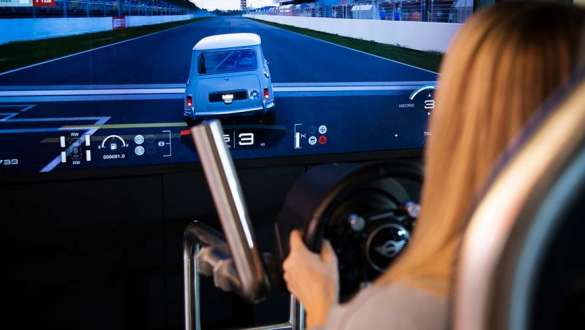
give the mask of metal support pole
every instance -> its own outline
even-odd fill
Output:
[[[428,22],[432,22],[433,21],[434,5],[434,1],[432,0],[430,0],[430,8],[429,13]]]
[[[184,330],[202,330],[200,312],[201,307],[200,292],[200,283],[199,266],[197,262],[197,256],[202,246],[197,233],[197,224],[191,223],[185,230],[183,238],[183,266],[184,288]],[[290,294],[289,318],[286,322],[244,329],[240,330],[304,330],[305,326],[305,315],[303,306]]]
[[[289,321],[291,326],[291,330],[304,330],[305,324],[305,316],[303,307],[291,293],[290,300],[290,316]]]
[[[197,263],[195,257],[198,253],[200,248],[195,234],[189,227],[185,230],[183,245],[183,257],[184,293],[184,304],[185,330],[201,330],[200,313],[200,302],[199,298],[200,282]]]

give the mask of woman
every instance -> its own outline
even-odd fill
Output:
[[[298,232],[291,233],[291,252],[284,264],[285,276],[289,290],[301,301],[307,313],[307,328],[346,329],[441,329],[447,326],[449,294],[457,250],[465,227],[465,212],[484,183],[500,154],[521,130],[534,111],[558,88],[567,82],[578,61],[578,46],[585,20],[585,12],[573,7],[549,4],[511,3],[493,6],[476,14],[462,28],[443,61],[436,97],[436,108],[430,123],[431,136],[428,141],[425,157],[426,163],[421,212],[410,246],[386,273],[373,285],[363,290],[350,303],[337,305],[338,281],[336,256],[327,241],[320,255],[314,254],[306,249]]]

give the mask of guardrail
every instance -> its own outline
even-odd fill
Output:
[[[390,21],[366,19],[352,19],[317,17],[305,17],[270,15],[248,14],[244,17],[253,18],[259,20],[302,28],[353,38],[360,39],[425,51],[445,52],[455,34],[463,24],[457,23],[443,23],[431,22],[423,24],[411,21]]]
[[[0,19],[0,45],[11,42],[22,41],[28,41],[98,32],[111,31],[116,28],[123,28],[150,25],[185,20],[202,16],[202,15],[164,15],[160,16],[136,16],[114,17],[77,17],[29,18]],[[123,23],[119,22],[123,19]]]

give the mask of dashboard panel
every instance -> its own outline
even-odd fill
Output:
[[[371,93],[367,95],[331,96],[329,92],[319,92],[310,97],[299,98],[285,94],[277,98],[278,105],[273,123],[263,123],[256,120],[223,119],[225,134],[224,138],[236,160],[277,158],[328,154],[361,153],[386,150],[406,150],[421,149],[428,134],[426,129],[427,119],[434,106],[432,81],[391,86],[380,86],[382,95]],[[16,114],[0,122],[0,126],[9,127],[0,131],[1,156],[2,160],[1,173],[5,175],[63,172],[77,170],[111,169],[142,166],[183,164],[197,162],[190,131],[185,123],[103,123],[99,117],[69,121],[65,118],[38,118],[32,110],[21,104],[4,108]],[[140,106],[134,101],[124,101],[127,106],[147,111],[151,108],[165,108],[157,101],[140,101]],[[35,105],[39,110],[47,108],[67,108],[74,104],[63,102],[50,102]],[[108,102],[96,102],[89,105],[90,109],[95,112],[114,106]],[[298,112],[291,109],[309,109]]]

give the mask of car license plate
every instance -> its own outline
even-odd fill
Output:
[[[234,94],[225,94],[223,95],[222,96],[222,100],[223,100],[225,104],[230,104],[232,103],[234,98]]]

